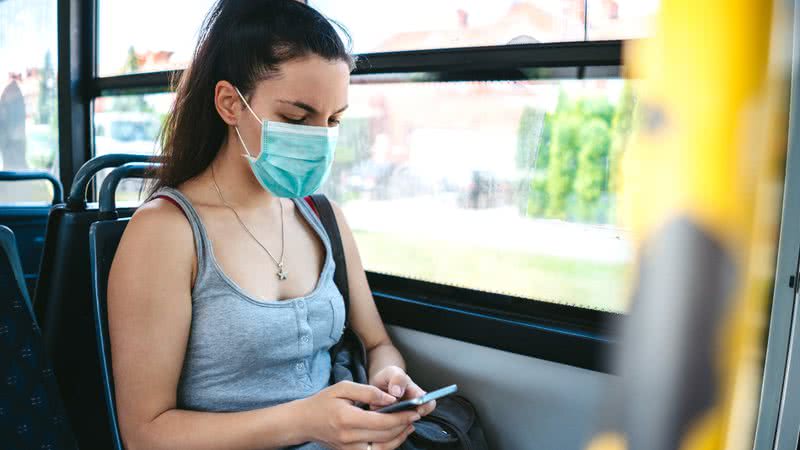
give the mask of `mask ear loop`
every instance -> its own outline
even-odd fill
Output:
[[[237,93],[247,108],[259,123],[263,126],[263,121],[257,116],[241,93],[237,87],[234,87]],[[246,152],[246,154],[242,154],[242,156],[250,158],[255,159],[250,153],[238,129],[238,126],[235,126],[235,130],[240,141]]]
[[[246,152],[240,155],[246,158],[255,159],[250,153],[238,129],[238,126],[235,126],[234,128],[239,140]]]

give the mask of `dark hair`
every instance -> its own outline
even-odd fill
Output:
[[[314,9],[296,0],[218,0],[207,16],[200,30],[198,43],[191,63],[177,82],[175,101],[161,131],[162,164],[151,187],[152,192],[164,186],[175,187],[205,170],[216,156],[226,136],[227,126],[218,114],[214,105],[215,87],[220,80],[230,81],[247,99],[258,82],[277,75],[280,64],[293,59],[314,54],[331,61],[343,60],[353,67],[353,59],[331,22]],[[338,26],[349,39],[347,32]]]

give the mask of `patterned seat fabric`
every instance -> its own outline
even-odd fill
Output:
[[[19,282],[21,274],[16,273],[19,267],[12,231],[0,226],[0,238],[5,245],[0,245],[0,447],[8,449],[73,449],[77,447],[64,411],[54,373],[44,353],[40,329],[34,319],[29,301]]]

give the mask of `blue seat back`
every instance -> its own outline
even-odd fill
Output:
[[[76,443],[66,416],[53,370],[44,352],[40,330],[34,318],[25,282],[13,232],[5,226],[0,226],[0,322],[0,441],[2,448],[37,449],[76,449]]]
[[[118,424],[115,403],[114,383],[112,373],[112,364],[107,315],[107,289],[109,273],[120,239],[130,219],[121,219],[95,222],[91,226],[89,235],[93,304],[97,342],[103,381],[103,388],[114,445],[115,449],[123,449]]]
[[[45,350],[52,363],[63,398],[65,409],[80,447],[90,449],[107,449],[113,445],[113,436],[108,427],[109,420],[102,385],[100,357],[97,350],[92,301],[89,248],[89,226],[102,217],[98,206],[85,202],[85,192],[93,176],[102,169],[119,166],[132,161],[146,161],[148,157],[140,155],[109,154],[91,160],[80,169],[73,182],[71,191],[65,202],[53,207],[48,218],[40,272],[34,299],[34,309],[41,328]],[[118,216],[131,216],[135,209],[117,210]]]
[[[109,427],[114,448],[123,449],[117,418],[110,346],[107,315],[107,288],[110,269],[120,240],[129,221],[127,217],[119,219],[120,215],[115,203],[116,188],[123,179],[136,177],[141,178],[148,176],[155,166],[151,164],[134,162],[122,165],[114,170],[106,177],[100,190],[99,209],[100,220],[91,224],[89,231],[89,261],[91,280],[92,304],[95,328],[96,342],[102,380],[103,391]]]
[[[14,233],[16,240],[29,295],[33,296],[39,270],[39,266],[43,248],[45,229],[51,204],[2,204],[0,208],[0,224],[9,227]],[[44,181],[52,185],[53,196],[51,205],[59,204],[64,201],[62,184],[50,172],[38,171],[5,171],[0,171],[0,190],[14,190],[14,196],[20,195],[24,197],[28,189],[24,186],[14,185],[18,182],[35,180]]]

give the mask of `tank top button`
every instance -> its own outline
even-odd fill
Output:
[[[298,372],[302,372],[304,369],[304,364],[301,362],[300,362],[296,364],[296,369]]]
[[[298,306],[301,310],[302,309],[305,307],[305,303],[304,300],[299,300],[298,302]]]
[[[307,335],[303,335],[301,338],[301,342],[306,343],[310,342],[309,341],[309,337]]]

